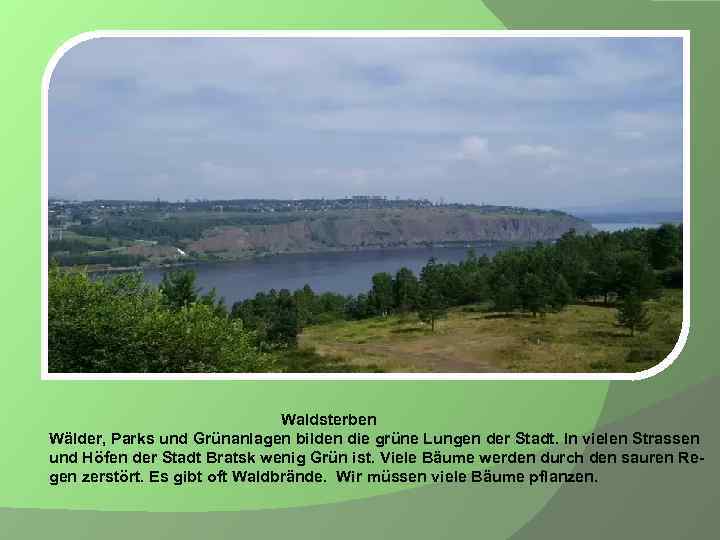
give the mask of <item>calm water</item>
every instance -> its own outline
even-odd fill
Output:
[[[258,292],[274,288],[294,290],[308,284],[317,292],[336,292],[344,294],[356,294],[370,289],[372,275],[378,272],[394,273],[403,266],[411,269],[417,274],[430,258],[434,257],[440,262],[459,262],[466,257],[468,247],[430,247],[422,248],[394,249],[328,253],[281,255],[253,260],[213,264],[201,264],[192,266],[197,273],[197,283],[205,292],[214,287],[230,306],[236,301],[252,297]],[[634,227],[655,228],[657,224],[618,223],[592,223],[596,229],[612,232]],[[149,283],[158,284],[166,270],[147,270],[144,274]],[[475,246],[476,254],[492,256],[505,246]]]
[[[194,265],[198,284],[205,292],[214,286],[229,306],[236,301],[252,297],[258,292],[273,288],[295,290],[308,284],[317,292],[336,292],[344,294],[356,294],[370,289],[372,275],[383,271],[393,273],[404,266],[418,273],[432,256],[440,262],[458,262],[466,258],[468,247],[433,247],[311,254],[280,255],[254,260],[223,263]],[[144,272],[147,281],[156,284],[162,279],[164,270],[148,270]],[[475,246],[477,255],[494,255],[501,247]]]
[[[648,229],[657,228],[661,225],[657,223],[592,223],[594,228],[601,231],[612,232],[634,228],[643,228]]]

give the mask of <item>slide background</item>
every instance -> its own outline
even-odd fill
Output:
[[[548,1],[450,1],[422,7],[410,1],[356,3],[283,1],[274,3],[225,1],[187,2],[129,0],[113,4],[86,0],[34,3],[6,0],[0,9],[1,144],[4,176],[0,186],[3,264],[0,268],[0,359],[0,525],[6,538],[146,538],[225,538],[237,536],[337,538],[474,536],[486,538],[603,537],[705,538],[716,535],[714,523],[720,500],[717,489],[719,442],[717,413],[720,402],[719,362],[712,338],[718,319],[717,242],[720,159],[717,150],[718,99],[720,88],[718,18],[720,2],[615,0],[602,2]],[[484,381],[190,381],[186,382],[40,381],[40,79],[51,54],[67,39],[85,31],[106,29],[496,29],[504,28],[691,29],[692,297],[691,332],[685,349],[670,369],[644,382]],[[479,486],[369,489],[365,486],[280,487],[194,486],[179,489],[107,486],[48,487],[47,431],[278,431],[280,411],[377,414],[380,431],[427,431],[431,432],[598,431],[701,432],[705,462],[695,466],[656,467],[644,466],[603,469],[600,484],[526,489]]]

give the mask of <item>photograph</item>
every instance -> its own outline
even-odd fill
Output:
[[[79,41],[60,55],[47,81],[43,253],[46,312],[46,371],[51,374],[301,374],[365,378],[383,374],[432,375],[593,374],[599,377],[646,372],[669,357],[680,341],[687,273],[687,186],[684,135],[684,37],[673,36],[487,33],[475,36],[427,35],[392,36],[369,32],[364,35],[101,36]]]

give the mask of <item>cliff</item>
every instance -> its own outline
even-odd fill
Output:
[[[224,253],[230,255],[249,253],[305,252],[367,248],[401,247],[454,242],[528,242],[553,240],[574,228],[579,234],[593,231],[590,223],[561,212],[528,210],[510,208],[505,211],[483,211],[476,209],[437,208],[350,211],[329,213],[311,212],[292,221],[276,224],[215,227],[206,231],[201,239],[187,244],[187,251],[201,253]]]

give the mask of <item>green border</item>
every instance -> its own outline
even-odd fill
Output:
[[[481,536],[488,538],[522,537],[523,531],[532,538],[651,536],[655,538],[710,537],[715,529],[717,463],[711,459],[698,469],[661,477],[668,481],[656,485],[654,471],[626,470],[591,492],[568,487],[546,492],[477,490],[478,497],[462,490],[418,489],[385,494],[303,490],[294,493],[235,491],[217,496],[200,489],[168,497],[149,492],[140,496],[106,489],[52,491],[46,487],[47,431],[59,429],[88,430],[184,430],[196,427],[222,430],[238,426],[261,431],[275,428],[279,410],[370,412],[380,417],[383,429],[511,431],[517,429],[585,431],[602,425],[614,430],[696,430],[704,435],[707,457],[718,456],[716,412],[720,397],[713,339],[718,325],[715,239],[719,228],[716,206],[720,190],[715,180],[720,170],[715,131],[719,112],[718,2],[652,2],[637,0],[610,0],[602,2],[489,0],[485,2],[455,1],[421,7],[409,1],[352,3],[328,2],[214,2],[128,1],[116,5],[92,1],[30,3],[7,0],[1,8],[2,126],[0,130],[6,175],[0,191],[6,209],[0,214],[3,253],[13,255],[1,269],[0,315],[5,330],[0,345],[2,361],[0,434],[0,506],[17,509],[0,511],[4,530],[9,537],[112,538],[126,537],[223,538],[248,534],[276,537],[282,534],[318,538]],[[69,37],[89,30],[116,28],[139,29],[284,29],[514,28],[689,28],[692,33],[692,329],[680,359],[662,374],[640,383],[612,382],[491,381],[251,382],[40,382],[36,363],[39,353],[40,254],[36,240],[40,235],[39,175],[40,75],[53,51]],[[295,507],[244,513],[241,509]],[[172,513],[134,512],[130,510],[164,510]],[[103,508],[114,512],[80,511]]]

